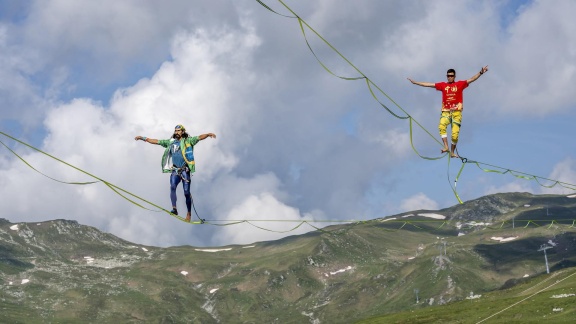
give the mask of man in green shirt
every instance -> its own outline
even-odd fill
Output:
[[[193,151],[196,144],[200,141],[209,137],[216,138],[216,134],[210,133],[203,134],[196,136],[189,136],[183,125],[176,125],[172,138],[164,140],[153,139],[141,136],[136,136],[134,140],[142,140],[149,143],[160,145],[166,148],[162,158],[162,171],[165,173],[171,173],[170,180],[170,187],[171,189],[170,196],[173,208],[171,213],[178,215],[176,203],[176,188],[182,180],[184,192],[186,200],[187,212],[186,221],[191,221],[191,204],[190,183],[191,173],[195,173],[195,164]]]

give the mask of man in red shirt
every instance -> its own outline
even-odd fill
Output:
[[[428,83],[430,82],[418,82],[408,78],[411,83],[425,87],[431,87],[442,92],[442,100],[441,115],[439,125],[439,130],[444,146],[441,152],[444,153],[448,152],[447,128],[451,123],[451,137],[452,143],[450,153],[452,157],[459,157],[455,151],[458,140],[462,117],[463,103],[463,91],[471,83],[477,80],[483,74],[488,71],[488,66],[485,66],[476,74],[467,80],[454,81],[456,74],[454,69],[447,70],[447,78],[448,82]]]

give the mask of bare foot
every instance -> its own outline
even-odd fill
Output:
[[[449,147],[444,147],[441,151],[441,153],[447,153],[449,149],[447,148]]]
[[[451,153],[451,158],[459,158],[459,156],[455,153]]]
[[[185,220],[186,222],[190,222],[191,220],[191,214],[189,213],[188,212]]]

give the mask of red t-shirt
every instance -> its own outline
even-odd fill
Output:
[[[463,90],[468,87],[468,82],[465,80],[460,80],[452,83],[444,82],[435,83],[435,89],[442,92],[442,111],[459,110],[463,110]]]

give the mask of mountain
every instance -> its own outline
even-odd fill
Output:
[[[379,316],[397,316],[393,322],[411,323],[410,314],[428,314],[428,324],[443,310],[470,301],[470,296],[504,296],[502,292],[573,270],[576,263],[576,199],[558,195],[533,195],[525,193],[506,193],[487,196],[438,211],[420,210],[352,224],[330,226],[318,231],[274,241],[206,249],[187,246],[163,248],[134,244],[73,221],[58,220],[36,223],[12,223],[0,218],[0,323],[349,323],[362,320],[383,324]],[[483,297],[473,300],[477,315],[482,313]],[[454,323],[477,322],[476,318],[467,315]],[[572,292],[576,292],[576,280],[567,280],[571,285]],[[545,251],[551,274],[546,274]]]

